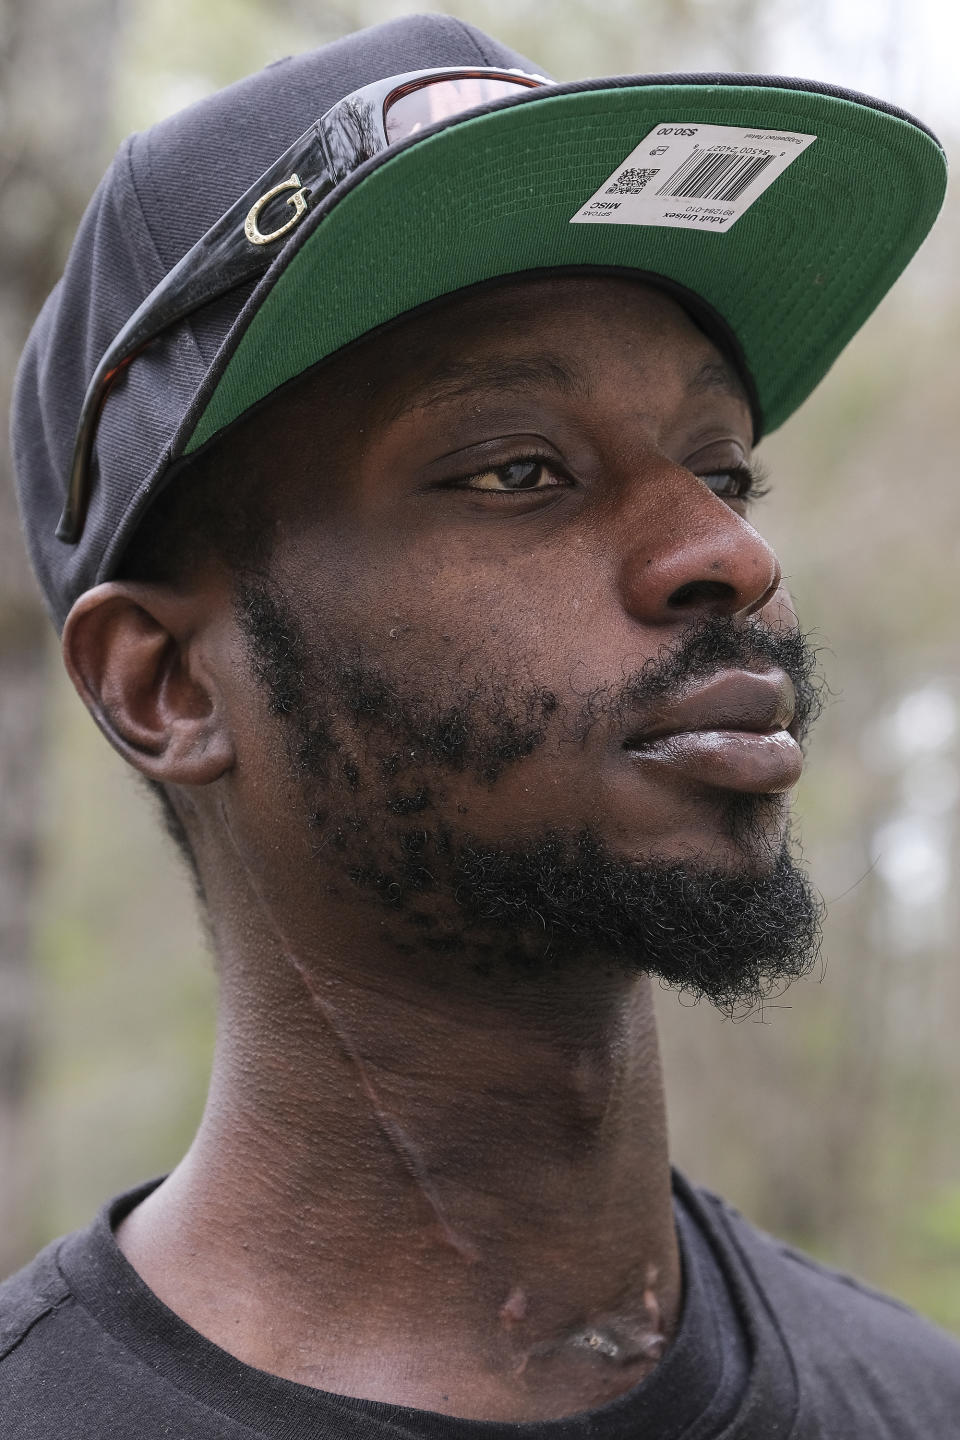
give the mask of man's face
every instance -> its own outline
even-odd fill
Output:
[[[241,579],[238,612],[260,690],[237,692],[240,773],[273,777],[237,794],[249,828],[270,836],[259,863],[283,851],[287,895],[376,909],[396,949],[452,952],[485,965],[619,961],[734,1003],[808,963],[817,909],[787,852],[788,791],[801,771],[797,736],[814,708],[808,662],[773,554],[749,522],[751,416],[739,383],[717,350],[670,298],[639,283],[609,277],[529,280],[453,302],[381,336],[289,392],[243,431],[244,461],[281,478],[268,571]]]

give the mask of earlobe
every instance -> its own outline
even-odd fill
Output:
[[[63,632],[63,656],[72,681],[96,722],[113,746],[147,778],[168,784],[199,785],[212,783],[233,766],[234,750],[215,667],[205,649],[198,621],[197,602],[160,585],[109,581],[83,594],[72,608]]]

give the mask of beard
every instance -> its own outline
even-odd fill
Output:
[[[578,715],[569,715],[548,688],[483,677],[459,679],[440,696],[429,697],[410,675],[402,678],[357,647],[350,651],[328,634],[308,641],[287,596],[263,577],[244,576],[238,583],[237,612],[254,672],[277,716],[326,883],[332,893],[350,892],[387,912],[387,933],[399,955],[432,954],[483,974],[541,983],[547,975],[586,968],[628,975],[647,973],[695,1000],[705,997],[725,1014],[749,1013],[812,968],[819,952],[822,905],[800,865],[797,849],[788,832],[775,846],[767,837],[771,814],[781,812],[782,796],[716,792],[724,826],[744,857],[740,869],[712,867],[703,861],[628,860],[614,852],[589,824],[496,843],[457,824],[443,787],[456,775],[493,790],[502,774],[554,739],[580,746],[597,724],[619,723],[723,667],[780,666],[792,678],[797,700],[793,732],[802,742],[820,707],[814,653],[800,631],[715,616],[694,622],[631,677],[583,697]]]

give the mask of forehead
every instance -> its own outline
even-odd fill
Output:
[[[734,366],[674,297],[648,283],[619,276],[565,276],[522,277],[449,298],[367,337],[299,379],[232,431],[232,443],[249,459],[249,444],[271,447],[307,427],[332,445],[371,433],[409,412],[486,402],[488,397],[563,392],[580,397],[618,385],[649,404],[696,402],[699,396],[722,397],[740,416],[749,434],[749,400]]]
[[[362,363],[379,382],[380,393],[400,401],[416,389],[427,399],[465,392],[474,385],[550,383],[588,384],[592,375],[617,367],[643,370],[648,384],[656,385],[667,369],[693,377],[703,370],[702,384],[715,383],[745,401],[745,392],[733,367],[675,299],[649,283],[617,276],[567,276],[525,278],[492,286],[448,301],[366,342]],[[537,356],[555,359],[553,365],[535,365]]]

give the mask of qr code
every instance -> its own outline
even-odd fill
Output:
[[[622,171],[605,193],[610,194],[638,194],[644,189],[648,182],[660,173],[659,168],[645,169],[628,168]]]

